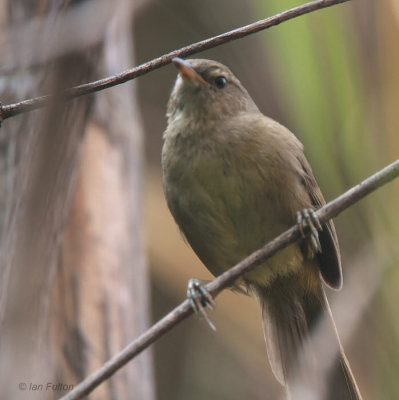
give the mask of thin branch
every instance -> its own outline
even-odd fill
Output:
[[[175,50],[136,67],[125,71],[119,74],[89,83],[80,85],[66,90],[58,96],[65,100],[70,100],[74,98],[92,93],[115,86],[138,77],[166,65],[170,63],[172,58],[177,57],[185,57],[249,35],[279,24],[283,22],[311,12],[349,1],[351,0],[316,0],[280,13],[273,16],[239,28],[205,40],[189,45],[178,50]],[[0,122],[6,119],[22,113],[32,111],[46,106],[54,98],[51,94],[42,96],[22,101],[14,104],[0,106]]]
[[[178,306],[150,328],[136,340],[107,362],[98,370],[84,380],[70,392],[59,400],[77,400],[86,396],[101,383],[112,375],[119,369],[153,343],[164,334],[193,313],[189,301],[185,300]],[[238,278],[301,237],[298,225],[289,229],[230,269],[209,283],[205,287],[214,298],[224,289],[231,287]],[[399,159],[375,174],[363,181],[323,207],[316,211],[316,215],[322,225],[369,194],[399,176]]]

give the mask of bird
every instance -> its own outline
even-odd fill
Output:
[[[215,277],[221,274],[297,222],[304,237],[279,252],[245,275],[232,289],[254,294],[261,308],[264,334],[269,362],[276,378],[285,388],[287,399],[298,400],[360,400],[361,395],[339,339],[324,288],[340,289],[342,285],[342,271],[340,251],[336,231],[332,220],[320,227],[314,212],[326,203],[299,140],[290,130],[262,113],[244,87],[227,66],[213,60],[173,58],[173,63],[179,72],[167,105],[167,126],[163,136],[162,156],[163,186],[168,207],[185,239],[199,258]],[[335,348],[328,364],[325,354]],[[312,234],[305,237],[304,228],[307,224]],[[320,343],[320,332],[324,332]]]

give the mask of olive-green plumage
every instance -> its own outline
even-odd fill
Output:
[[[164,189],[168,205],[180,229],[195,252],[214,276],[222,273],[295,223],[297,212],[307,208],[317,208],[325,203],[310,166],[304,155],[302,144],[289,130],[261,113],[243,86],[226,66],[210,60],[178,60],[174,61],[180,72],[168,104],[168,126],[164,134],[162,157]],[[333,223],[329,222],[320,233],[321,252],[316,252],[307,241],[298,242],[278,253],[244,277],[244,283],[258,298],[262,308],[265,334],[270,362],[277,377],[286,386],[288,396],[294,396],[294,382],[302,382],[306,387],[317,374],[317,354],[300,359],[305,343],[309,339],[321,315],[330,314],[320,277],[331,287],[340,289],[342,282],[341,266],[337,239]],[[339,399],[361,399],[342,351],[331,319],[331,337],[338,349],[336,375],[341,378],[344,396]],[[326,394],[323,399],[337,399],[334,395]],[[307,375],[314,376],[308,379],[301,379],[306,369]]]

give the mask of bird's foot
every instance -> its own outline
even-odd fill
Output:
[[[296,213],[298,214],[296,219],[298,227],[303,238],[306,238],[305,229],[309,228],[310,232],[310,243],[312,247],[315,252],[322,252],[318,231],[322,230],[321,225],[313,209],[304,209]]]
[[[213,331],[217,329],[210,319],[205,309],[207,307],[212,310],[216,307],[216,303],[208,291],[203,287],[201,282],[197,279],[190,279],[188,283],[187,292],[187,296],[190,302],[191,306],[195,312],[199,312],[204,318]]]

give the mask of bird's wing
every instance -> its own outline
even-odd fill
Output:
[[[332,288],[336,289],[340,289],[342,285],[342,271],[339,247],[336,231],[332,219],[323,226],[323,230],[319,234],[319,238],[321,245],[322,251],[316,255],[319,261],[321,275],[326,284]],[[314,177],[311,167],[304,154],[301,151],[298,158],[302,168],[302,183],[310,198],[314,208],[317,209],[326,204],[325,200],[317,183]]]

